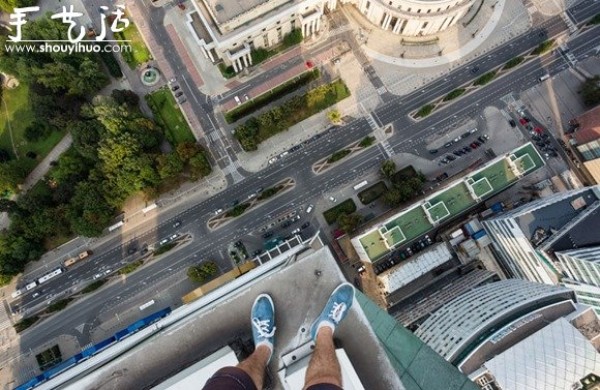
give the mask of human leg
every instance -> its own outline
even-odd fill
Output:
[[[342,383],[341,370],[335,351],[333,340],[333,330],[328,327],[322,327],[318,332],[316,341],[316,345],[314,350],[306,373],[305,384],[306,389],[316,385],[326,384],[330,384],[341,388]]]
[[[255,299],[251,312],[251,318],[253,338],[255,346],[255,350],[248,358],[241,362],[235,367],[226,367],[219,370],[207,382],[203,390],[251,390],[262,389],[265,369],[272,356],[275,330],[275,323],[274,306],[271,298],[266,294],[261,294]]]
[[[334,290],[323,310],[311,327],[311,335],[316,344],[316,346],[308,366],[305,379],[305,389],[319,389],[317,388],[328,389],[341,388],[342,382],[340,366],[335,351],[333,340],[333,335],[337,326],[346,316],[353,303],[354,297],[354,289],[352,285],[348,283],[343,283]]]

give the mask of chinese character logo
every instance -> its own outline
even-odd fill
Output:
[[[67,35],[69,43],[76,44],[84,39],[86,31],[84,26],[80,24],[75,20],[82,17],[83,13],[74,11],[73,4],[68,7],[62,5],[62,11],[52,15],[50,19],[59,19],[64,24],[68,25]],[[23,41],[22,36],[22,26],[27,23],[26,17],[28,13],[33,13],[39,11],[40,7],[36,6],[29,7],[15,8],[13,13],[10,14],[10,25],[15,26],[16,35],[12,36],[8,36],[9,40],[16,43]],[[120,32],[127,28],[131,22],[125,17],[124,6],[120,5],[111,14],[115,16],[110,27],[112,33]],[[102,41],[106,36],[106,15],[101,12],[101,33],[96,37],[96,41]],[[104,11],[108,10],[108,6],[99,7]]]

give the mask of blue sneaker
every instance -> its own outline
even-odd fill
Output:
[[[332,292],[326,305],[321,313],[312,324],[311,329],[311,336],[314,341],[316,340],[319,329],[324,326],[328,326],[335,332],[336,327],[346,316],[353,303],[354,297],[354,287],[349,283],[342,283]]]
[[[272,355],[274,347],[275,317],[274,305],[270,296],[266,294],[260,294],[255,300],[251,312],[251,318],[253,338],[256,349],[261,345],[267,346],[270,350]]]

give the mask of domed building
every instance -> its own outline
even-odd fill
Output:
[[[359,11],[373,24],[385,30],[389,30],[393,33],[405,36],[421,36],[435,34],[455,25],[468,11],[476,0],[350,0],[344,2],[355,4]]]

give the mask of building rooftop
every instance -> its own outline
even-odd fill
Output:
[[[554,235],[559,232],[564,235],[564,239],[568,240],[572,239],[578,242],[587,242],[594,239],[586,231],[585,224],[578,223],[574,225],[572,222],[583,213],[591,211],[590,207],[597,209],[599,200],[598,195],[594,188],[589,188],[582,191],[573,191],[570,195],[566,194],[560,195],[562,199],[546,203],[542,202],[538,203],[533,209],[529,210],[529,206],[525,205],[520,208],[514,210],[505,216],[515,215],[515,221],[519,226],[525,236],[529,238],[534,247],[542,245]],[[589,215],[591,221],[599,222],[596,211]],[[580,240],[568,232],[579,232],[583,235]],[[559,247],[563,250],[568,249],[564,242]],[[560,230],[567,227],[565,231]]]
[[[501,390],[573,389],[573,385],[589,374],[600,372],[600,355],[587,339],[570,323],[562,317],[485,363],[485,366],[494,377]]]
[[[481,202],[518,181],[521,177],[538,169],[544,165],[544,161],[530,142],[503,156],[500,156],[480,169],[466,176],[462,179],[452,182],[446,187],[407,209],[403,210],[374,227],[352,239],[352,244],[362,261],[375,261],[399,246],[406,244],[431,230],[438,225],[459,215]]]
[[[385,292],[390,293],[395,291],[410,283],[428,272],[452,259],[453,255],[445,243],[440,243],[430,247],[414,256],[407,261],[400,264],[388,271],[378,276],[384,286]]]
[[[568,300],[575,300],[575,294],[570,290],[563,287],[540,284],[518,279],[508,279],[478,287],[456,298],[435,312],[416,330],[415,334],[419,337],[443,357],[454,364],[458,363],[480,343],[500,328],[516,319],[541,307]]]
[[[579,123],[579,128],[573,135],[573,137],[576,141],[578,145],[581,145],[595,140],[600,138],[600,105],[588,111],[577,118],[577,122]]]
[[[296,246],[225,285],[188,304],[176,309],[163,319],[121,341],[45,383],[40,388],[54,388],[60,385],[67,389],[98,388],[109,384],[115,388],[151,388],[177,376],[180,372],[228,346],[241,358],[251,350],[251,333],[249,311],[253,301],[258,294],[268,292],[275,302],[277,317],[277,340],[273,357],[269,367],[271,388],[289,388],[276,373],[287,369],[293,372],[293,359],[290,355],[310,350],[309,329],[313,319],[320,311],[330,293],[344,278],[328,247],[323,247],[318,238]],[[336,331],[336,340],[351,364],[364,387],[370,389],[390,389],[407,390],[430,389],[477,390],[473,383],[358,291],[356,301],[346,319]]]
[[[589,212],[574,224],[567,227],[553,236],[551,241],[545,246],[555,252],[588,247],[593,246],[600,245],[600,235],[596,229],[590,229],[590,227],[600,227],[600,201],[598,201],[590,208]]]

